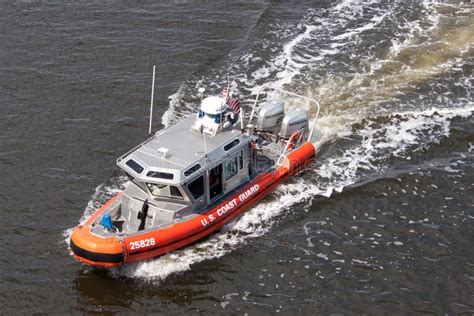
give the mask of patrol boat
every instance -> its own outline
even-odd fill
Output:
[[[315,159],[315,149],[311,141],[319,111],[319,103],[315,100],[280,89],[273,90],[303,99],[317,106],[317,115],[309,130],[308,112],[304,110],[285,111],[285,104],[280,100],[269,100],[260,104],[259,97],[263,91],[271,89],[263,86],[257,94],[247,124],[244,124],[244,114],[240,112],[239,101],[228,96],[216,96],[202,97],[199,111],[174,125],[158,132],[119,158],[116,163],[129,177],[124,190],[112,198],[88,219],[73,230],[70,240],[70,247],[75,258],[91,266],[112,267],[158,256],[188,245],[214,232],[262,199],[284,180],[301,171]]]

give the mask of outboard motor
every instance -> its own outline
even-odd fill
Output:
[[[260,108],[257,120],[256,127],[257,130],[269,132],[277,132],[280,128],[284,115],[284,103],[279,100],[272,100],[264,103]]]
[[[300,130],[304,130],[305,134],[308,130],[308,115],[307,111],[300,109],[289,112],[285,117],[284,117],[279,136],[285,139],[287,139],[296,131]]]

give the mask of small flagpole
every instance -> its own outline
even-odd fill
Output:
[[[151,137],[152,124],[153,108],[154,95],[155,79],[155,70],[156,66],[154,64],[153,67],[153,73],[152,84],[151,95],[150,110],[149,127],[149,137]]]
[[[227,80],[228,80],[227,84],[227,88],[225,97],[224,104],[228,105],[227,104],[227,100],[230,99],[230,78],[228,74],[227,76]],[[220,125],[222,125],[223,127],[222,112],[221,110],[220,119]]]
[[[206,161],[207,161],[208,156],[207,155],[207,148],[206,141],[205,132],[203,131],[202,133],[203,137],[204,149]]]

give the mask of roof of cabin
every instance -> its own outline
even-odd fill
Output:
[[[168,128],[158,132],[152,137],[136,147],[121,157],[117,161],[117,165],[128,173],[141,180],[147,182],[180,183],[186,178],[182,172],[199,163],[203,167],[216,161],[223,157],[228,152],[222,147],[236,139],[239,139],[241,144],[246,143],[250,140],[249,136],[235,129],[227,131],[222,131],[214,136],[203,134],[191,128],[196,118],[195,115],[191,115],[174,125]],[[174,174],[173,179],[152,178],[146,175],[151,171],[155,171]],[[132,160],[139,165],[138,168],[132,163],[129,162]],[[207,154],[207,161],[206,158],[204,140],[206,144]]]

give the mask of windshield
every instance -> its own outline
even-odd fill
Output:
[[[183,199],[183,197],[179,190],[176,186],[162,184],[146,183],[147,186],[153,196],[167,198],[179,199]]]

